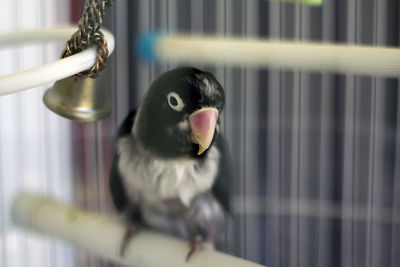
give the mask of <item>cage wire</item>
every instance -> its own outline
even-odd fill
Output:
[[[227,104],[222,123],[235,162],[237,178],[233,184],[235,219],[228,232],[228,239],[233,246],[231,253],[271,266],[396,266],[400,260],[395,252],[398,247],[398,198],[396,194],[398,187],[398,133],[398,79],[390,78],[270,69],[259,69],[228,66],[221,68],[210,65],[195,65],[215,73],[226,90]],[[398,47],[398,2],[389,0],[381,1],[326,1],[319,7],[271,1],[208,1],[153,0],[129,3],[129,10],[138,10],[130,20],[131,32],[158,32],[245,37],[261,37],[285,40],[327,42]],[[149,64],[133,61],[130,72],[134,90],[131,94],[131,106],[135,106],[152,80],[160,73],[177,64]]]

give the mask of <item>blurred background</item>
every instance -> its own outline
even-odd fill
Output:
[[[355,267],[399,267],[400,263],[400,98],[398,79],[330,73],[326,74],[277,69],[262,69],[194,64],[199,68],[212,71],[226,90],[227,103],[222,122],[223,132],[229,143],[237,174],[231,184],[234,221],[227,228],[230,253],[272,267],[300,266]],[[164,71],[178,66],[169,62],[152,64],[138,60],[134,49],[135,39],[141,33],[152,31],[225,36],[267,38],[399,47],[400,5],[398,0],[325,0],[322,5],[314,6],[298,3],[261,0],[117,0],[106,16],[105,26],[116,36],[116,49],[110,58],[106,71],[113,98],[113,112],[109,118],[100,122],[83,124],[66,120],[49,111],[42,102],[43,93],[50,85],[7,96],[0,97],[0,266],[112,266],[109,262],[74,248],[63,242],[23,231],[12,225],[9,214],[10,204],[15,193],[21,190],[41,192],[83,208],[114,214],[108,190],[108,175],[113,152],[116,129],[131,108],[136,107],[151,81]],[[0,0],[0,34],[19,30],[54,27],[77,22],[82,12],[84,0]],[[64,43],[27,45],[0,49],[0,76],[56,60],[64,47]]]

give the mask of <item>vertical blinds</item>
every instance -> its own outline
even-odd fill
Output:
[[[69,121],[62,119],[46,109],[42,101],[43,93],[49,85],[11,95],[0,97],[0,266],[10,267],[29,266],[73,266],[74,261],[72,249],[60,242],[21,231],[11,224],[9,211],[12,200],[16,193],[23,190],[27,190],[53,196],[68,202],[73,201],[73,184],[71,178],[72,167],[71,152],[71,134]],[[13,31],[51,27],[68,23],[69,6],[68,2],[60,0],[34,0],[30,1],[14,0],[0,0],[0,33],[9,33]],[[5,75],[37,66],[58,59],[63,44],[31,44],[26,46],[8,47],[0,47],[0,76]]]
[[[269,266],[399,266],[400,256],[397,252],[400,247],[399,223],[400,157],[400,98],[398,80],[375,77],[316,73],[278,69],[259,69],[227,66],[221,69],[206,64],[197,67],[212,71],[223,85],[227,95],[227,104],[222,123],[234,161],[237,175],[232,184],[234,210],[233,223],[229,228],[228,239],[234,244],[230,249],[232,253]],[[386,46],[398,46],[399,32],[399,3],[395,0],[347,0],[327,1],[319,7],[273,1],[237,0],[142,0],[129,2],[129,37],[133,40],[136,34],[155,30],[170,33],[181,33],[247,37],[257,37]],[[177,65],[167,63],[152,64],[136,61],[133,53],[130,64],[130,106],[135,107],[152,80],[160,73]]]

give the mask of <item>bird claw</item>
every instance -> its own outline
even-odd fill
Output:
[[[203,246],[203,244],[204,240],[203,240],[202,236],[198,235],[196,235],[192,241],[190,245],[190,249],[186,257],[186,262],[188,262],[195,252],[199,251]]]
[[[121,245],[120,250],[119,252],[121,257],[124,257],[125,253],[126,250],[129,243],[129,242],[136,233],[136,229],[134,225],[129,225],[126,229]]]

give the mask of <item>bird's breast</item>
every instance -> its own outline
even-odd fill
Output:
[[[118,144],[119,158],[120,156],[119,169],[122,175],[128,195],[132,200],[137,201],[144,202],[149,205],[162,206],[170,199],[179,199],[184,205],[189,206],[190,202],[195,196],[208,190],[212,187],[214,181],[218,171],[219,153],[217,148],[211,147],[205,159],[201,161],[194,159],[180,159],[168,160],[157,158],[147,153],[136,147],[134,142],[122,138]]]

